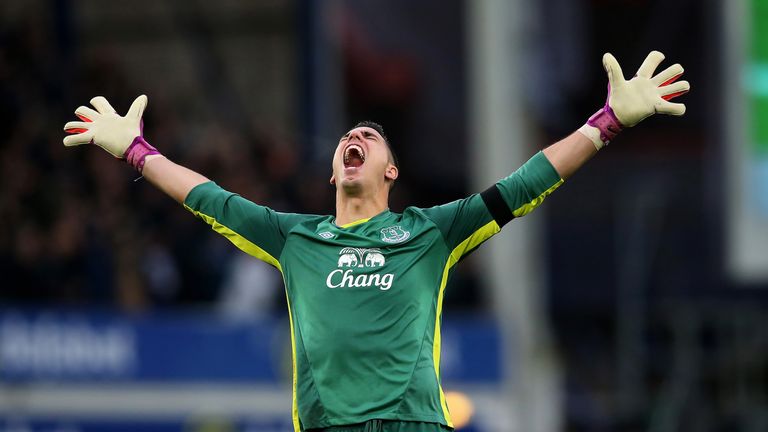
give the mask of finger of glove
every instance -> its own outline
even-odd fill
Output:
[[[94,132],[89,130],[83,133],[72,135],[66,136],[63,140],[63,144],[66,146],[75,146],[92,143]]]
[[[102,96],[98,96],[93,98],[90,102],[96,109],[100,114],[107,114],[116,113],[116,111],[110,104],[107,99]]]
[[[686,106],[681,103],[672,103],[666,101],[659,103],[656,107],[656,112],[658,113],[677,116],[680,116],[684,114],[686,110]]]
[[[666,100],[674,98],[686,93],[690,90],[690,84],[686,81],[679,81],[666,86],[658,87],[658,91],[660,96]]]
[[[65,133],[75,134],[79,134],[85,132],[89,130],[90,122],[84,122],[72,121],[65,124],[64,129]]]
[[[625,81],[622,70],[618,62],[614,56],[609,53],[605,53],[602,60],[604,68],[608,75],[609,83],[613,89],[621,85]]]
[[[679,64],[674,64],[661,72],[652,78],[651,79],[652,83],[657,87],[666,85],[670,84],[676,80],[682,75],[684,71],[683,67]]]
[[[141,95],[135,99],[130,108],[126,116],[126,117],[131,118],[137,119],[141,118],[146,107],[148,102],[148,99],[146,95]]]
[[[651,78],[652,75],[661,62],[664,60],[665,56],[661,52],[657,51],[651,51],[648,55],[639,68],[636,75],[640,77],[647,78]]]
[[[84,106],[79,106],[75,111],[75,115],[84,121],[92,121],[100,116],[98,112],[88,107]]]

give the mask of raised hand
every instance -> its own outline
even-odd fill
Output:
[[[679,116],[685,114],[686,108],[683,103],[671,103],[670,100],[688,92],[690,88],[688,81],[676,81],[682,74],[684,70],[680,64],[674,64],[655,76],[653,74],[665,57],[659,51],[652,51],[646,58],[632,79],[626,80],[618,62],[612,54],[606,53],[603,57],[603,65],[609,78],[608,95],[605,106],[594,114],[580,131],[590,138],[598,149],[607,144],[625,127],[632,127],[644,119],[656,113]],[[595,130],[586,127],[591,125]]]
[[[82,121],[72,121],[65,124],[64,131],[72,135],[66,136],[63,140],[64,146],[76,146],[86,144],[96,144],[117,158],[124,159],[141,172],[143,168],[145,156],[160,153],[144,140],[142,134],[142,116],[148,101],[144,94],[135,99],[125,116],[119,116],[106,98],[99,96],[93,98],[90,103],[95,109],[84,106],[78,107],[75,111],[76,116]]]
[[[623,126],[632,127],[644,119],[656,113],[680,116],[684,114],[687,108],[681,103],[672,103],[668,101],[690,91],[690,84],[686,81],[675,81],[683,74],[684,68],[679,64],[674,64],[655,76],[652,75],[665,57],[661,52],[652,51],[646,58],[633,78],[629,82],[625,80],[620,66],[612,54],[606,53],[603,58],[603,64],[608,76],[610,88],[607,102]]]

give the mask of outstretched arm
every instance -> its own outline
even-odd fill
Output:
[[[142,173],[145,178],[179,203],[183,203],[191,190],[201,184],[210,180],[198,173],[183,166],[179,165],[160,155],[147,156],[145,165]]]
[[[525,216],[536,208],[568,178],[626,127],[631,127],[655,113],[682,115],[685,111],[685,105],[667,101],[688,92],[689,84],[685,81],[674,82],[684,71],[678,63],[653,76],[654,71],[664,57],[661,53],[654,51],[647,56],[634,78],[626,82],[615,58],[609,54],[604,55],[603,62],[609,78],[608,98],[604,106],[597,112],[577,131],[536,154],[517,170],[480,194],[494,220],[500,227],[514,218]]]
[[[163,156],[152,146],[144,140],[142,115],[147,104],[147,96],[141,95],[133,103],[125,116],[120,116],[104,97],[95,97],[90,102],[96,110],[83,106],[74,111],[81,121],[68,122],[63,129],[70,135],[64,138],[64,145],[71,146],[86,144],[96,144],[117,158],[124,159],[141,173],[149,181],[181,204],[193,188],[208,181],[207,178],[189,169],[174,163]]]
[[[592,141],[584,135],[577,131],[544,149],[543,153],[558,173],[563,180],[567,179],[585,163],[595,155],[598,151]]]
[[[689,91],[691,85],[686,81],[675,81],[683,74],[683,67],[677,63],[654,76],[655,70],[664,58],[664,54],[653,50],[646,58],[632,79],[626,80],[616,59],[607,52],[603,57],[603,64],[608,76],[608,97],[603,108],[597,112],[576,132],[545,149],[543,153],[563,179],[568,178],[596,153],[626,127],[632,127],[644,119],[657,113],[679,116],[685,114],[685,104],[671,103],[670,100]]]

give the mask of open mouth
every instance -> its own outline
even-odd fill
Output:
[[[343,160],[345,168],[350,167],[358,167],[362,166],[365,161],[365,154],[361,146],[354,144],[350,144],[345,148]]]

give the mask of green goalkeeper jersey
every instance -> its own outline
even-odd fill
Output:
[[[282,273],[286,289],[291,329],[293,358],[293,421],[295,430],[361,423],[371,419],[433,422],[453,427],[440,383],[441,311],[445,287],[456,263],[497,232],[504,223],[531,211],[563,181],[543,154],[538,153],[519,169],[484,192],[447,204],[429,208],[408,207],[402,214],[387,210],[371,218],[340,226],[334,224],[334,217],[283,213],[253,203],[210,182],[198,186],[191,191],[184,206],[245,252],[274,266]]]

